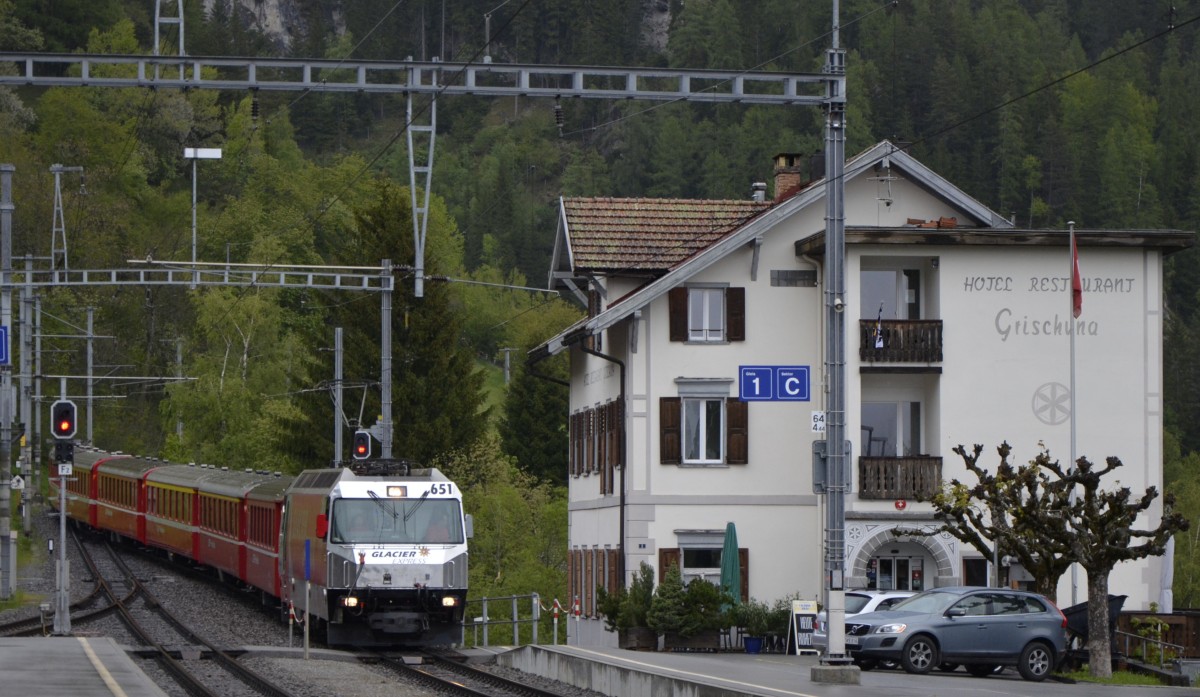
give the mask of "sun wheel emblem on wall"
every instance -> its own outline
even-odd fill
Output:
[[[1067,421],[1070,417],[1070,389],[1058,382],[1050,382],[1042,385],[1035,391],[1032,400],[1032,412],[1039,420],[1048,425],[1058,425]]]

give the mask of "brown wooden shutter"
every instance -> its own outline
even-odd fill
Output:
[[[606,549],[607,561],[607,583],[606,588],[610,593],[615,592],[622,587],[622,580],[619,573],[619,550],[615,549]]]
[[[727,451],[726,464],[748,464],[748,403],[736,398],[731,397],[726,399],[726,422],[727,430],[726,437]]]
[[[571,415],[569,424],[570,452],[570,461],[569,466],[571,475],[575,477],[579,476],[581,471],[582,449],[581,414],[577,412]]]
[[[740,569],[741,591],[741,602],[748,602],[749,598],[749,557],[748,548],[739,548],[738,552]]]
[[[668,291],[669,331],[669,340],[681,342],[688,341],[688,290],[684,287],[676,287]]]
[[[672,565],[681,566],[681,553],[679,548],[659,548],[659,557],[658,580],[660,584],[664,581],[666,572]]]
[[[660,464],[681,464],[681,399],[677,397],[661,397],[660,402]]]
[[[727,326],[727,340],[732,341],[745,341],[745,289],[741,287],[728,287],[725,293],[726,320]]]
[[[595,581],[595,574],[594,559],[596,550],[592,549],[583,549],[584,561],[584,580],[582,613],[584,617],[592,617],[595,615],[593,604]]]
[[[588,434],[588,459],[589,465],[588,470],[590,474],[598,471],[599,449],[599,416],[598,411],[594,408],[587,410]]]
[[[608,421],[608,412],[607,405],[603,405],[595,410],[595,418],[597,426],[596,431],[597,435],[596,439],[597,455],[594,469],[600,473],[601,477],[600,489],[602,494],[607,493],[605,488],[604,477],[608,460],[608,443],[607,439]]]

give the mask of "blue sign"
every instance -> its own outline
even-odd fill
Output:
[[[0,365],[10,365],[9,327],[0,325]]]
[[[745,401],[810,401],[810,366],[739,366],[740,400]]]

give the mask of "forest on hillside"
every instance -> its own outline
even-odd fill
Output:
[[[449,280],[426,284],[426,299],[413,298],[411,279],[401,277],[393,316],[396,452],[458,471],[498,502],[527,489],[546,505],[516,508],[539,519],[494,521],[496,529],[550,531],[565,513],[566,405],[563,388],[516,368],[508,390],[488,387],[505,348],[515,357],[578,318],[578,308],[528,288],[545,286],[560,195],[747,198],[751,181],[769,180],[773,154],[821,150],[823,115],[814,108],[586,100],[564,101],[561,127],[550,100],[459,97],[439,101],[428,270]],[[1200,0],[1103,2],[1079,0],[841,0],[839,34],[848,70],[848,156],[887,138],[1021,227],[1200,228]],[[72,268],[125,268],[132,259],[190,259],[191,170],[183,147],[222,147],[224,157],[198,167],[200,254],[204,261],[378,266],[383,258],[408,264],[413,255],[403,97],[362,94],[186,92],[88,88],[0,89],[0,162],[14,163],[14,258],[49,255],[55,163],[84,167],[84,175],[63,175],[64,212]],[[157,288],[55,290],[42,300],[50,333],[78,334],[86,307],[96,307],[97,363],[118,374],[192,376],[186,383],[99,384],[94,439],[103,446],[186,460],[295,469],[329,462],[335,425],[371,424],[379,412],[379,305],[374,295],[257,288],[204,290]],[[255,29],[255,19],[232,0],[184,3],[187,53],[208,56],[285,55],[363,60],[404,58],[533,63],[821,72],[830,43],[831,3],[789,0],[454,0],[292,0],[298,34],[288,45]],[[1168,259],[1166,364],[1167,484],[1191,519],[1200,513],[1200,253],[1193,248]],[[0,0],[0,51],[150,53],[154,34],[152,0]],[[558,574],[563,550],[549,531],[543,549],[509,549],[510,539],[481,540],[481,577],[510,580],[518,558]],[[1200,605],[1200,540],[1179,540],[1176,588],[1178,605]],[[50,338],[43,373],[80,375],[85,369],[79,341]],[[331,396],[333,327],[346,329],[346,414],[337,421]],[[177,51],[168,32],[161,54]],[[538,367],[563,376],[562,364]],[[517,515],[496,505],[493,516]]]

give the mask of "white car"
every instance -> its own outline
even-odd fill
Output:
[[[913,591],[890,590],[886,591],[872,590],[854,590],[845,592],[845,618],[848,620],[855,615],[870,612],[887,610],[900,601],[917,594]],[[827,618],[825,610],[821,610],[817,615],[813,638],[814,647],[823,653],[827,652]]]

